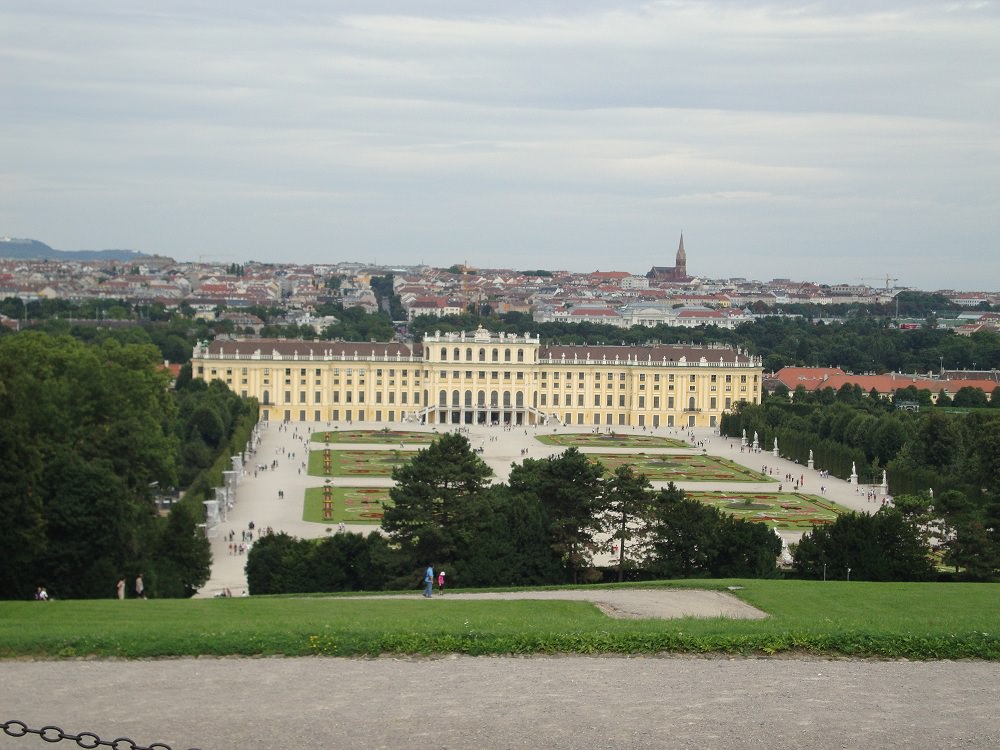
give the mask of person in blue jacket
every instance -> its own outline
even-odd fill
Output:
[[[425,573],[425,577],[424,581],[425,585],[424,596],[428,598],[432,597],[433,586],[434,582],[434,571],[432,566],[428,566]]]

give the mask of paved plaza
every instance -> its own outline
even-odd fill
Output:
[[[309,475],[302,464],[307,463],[309,450],[320,450],[323,444],[310,442],[311,433],[335,429],[326,423],[296,423],[262,422],[259,426],[260,439],[254,455],[250,457],[239,480],[235,501],[212,537],[213,564],[211,577],[197,596],[212,597],[228,589],[236,597],[248,589],[244,569],[246,555],[230,554],[228,533],[233,532],[237,543],[252,521],[256,531],[267,527],[302,538],[319,538],[336,525],[302,521],[302,506],[305,489],[322,486],[325,478]],[[752,452],[748,447],[741,451],[740,440],[721,438],[713,429],[646,429],[637,428],[635,433],[688,440],[692,448],[641,448],[646,453],[688,453],[720,456],[758,472],[763,469],[779,480],[787,474],[804,480],[800,491],[821,495],[841,505],[854,510],[873,511],[878,506],[866,500],[865,491],[844,480],[821,476],[819,469],[810,470],[800,464],[775,456],[769,451]],[[540,443],[536,435],[572,432],[590,433],[592,428],[554,427],[511,427],[474,425],[461,428],[473,447],[481,450],[481,457],[493,469],[496,481],[507,481],[511,466],[528,458],[541,458],[560,454],[566,448]],[[776,492],[779,482],[680,482],[679,487],[692,490],[725,490],[731,492]],[[333,486],[388,487],[393,483],[387,478],[335,477],[330,479]],[[400,444],[386,445],[335,443],[330,447],[340,450],[391,450]],[[581,449],[584,453],[636,453],[638,449],[601,447]],[[397,428],[430,433],[445,431],[445,426],[425,426],[404,424]],[[347,525],[347,531],[366,534],[378,527],[368,524]],[[785,541],[796,542],[801,532],[780,532]],[[380,429],[384,425],[356,423],[350,429]],[[402,445],[406,450],[419,450],[426,446],[415,443]],[[610,558],[597,557],[599,564],[611,563]],[[654,488],[665,485],[654,481]]]

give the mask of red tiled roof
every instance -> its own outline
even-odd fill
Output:
[[[716,310],[681,310],[677,317],[684,318],[722,318],[726,316],[723,312]]]
[[[595,316],[616,317],[620,317],[620,314],[615,310],[604,308],[575,308],[569,313],[574,316]]]
[[[839,368],[784,367],[773,376],[793,392],[800,384],[811,391],[824,386],[826,380],[833,375],[844,375],[844,371]]]
[[[990,380],[944,380],[923,375],[910,375],[898,373],[867,375],[852,375],[835,368],[790,368],[786,367],[775,374],[776,378],[792,391],[800,384],[810,391],[828,388],[838,390],[845,385],[858,385],[866,392],[873,390],[881,394],[889,394],[913,385],[917,389],[937,393],[942,390],[952,394],[964,387],[978,388],[989,394],[998,384]]]

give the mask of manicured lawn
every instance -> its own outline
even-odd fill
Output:
[[[620,455],[616,454],[594,453],[587,454],[588,458],[599,460],[611,473],[620,465],[632,465],[638,473],[645,474],[650,481],[701,481],[724,482],[776,482],[773,478],[749,469],[723,458],[707,455],[647,454],[641,453]]]
[[[850,510],[818,496],[801,493],[783,492],[766,492],[744,493],[721,491],[686,491],[686,496],[714,506],[732,515],[755,522],[765,523],[773,528],[806,531],[817,525],[831,523],[840,515]]]
[[[326,472],[324,459],[325,449],[309,451],[308,474],[315,476],[350,476],[389,477],[394,467],[405,463],[415,456],[417,452],[396,449],[390,450],[330,450],[330,472]]]
[[[537,440],[547,445],[587,447],[684,448],[692,446],[682,440],[649,434],[631,433],[569,433],[548,435],[544,434],[535,436]]]
[[[310,440],[314,443],[324,444],[328,442],[332,444],[342,443],[371,444],[397,444],[401,442],[411,444],[430,444],[438,435],[434,433],[398,430],[351,430],[331,429],[312,433]]]
[[[362,597],[271,597],[200,600],[0,602],[0,657],[77,657],[86,655],[137,657],[228,654],[347,655],[390,653],[465,653],[469,654],[713,652],[739,654],[807,653],[901,658],[963,658],[1000,659],[1000,639],[995,628],[1000,620],[1000,584],[817,582],[786,580],[672,581],[661,586],[721,589],[731,584],[744,587],[735,594],[771,615],[760,621],[711,619],[611,620],[590,603],[561,601],[459,601],[441,597],[426,601],[413,592],[399,600],[373,600]]]
[[[383,514],[384,508],[389,502],[389,488],[331,487],[332,508],[333,514],[332,519],[324,519],[323,512],[324,488],[319,487],[306,489],[302,520],[323,524],[340,523],[380,524]]]

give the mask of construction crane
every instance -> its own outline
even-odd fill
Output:
[[[898,321],[899,317],[899,293],[893,294],[892,293],[896,288],[896,284],[899,280],[898,278],[892,277],[887,274],[884,279],[885,283],[884,292],[887,294],[891,294],[895,301],[895,314],[894,319]],[[865,281],[884,281],[881,277],[876,278],[864,277],[858,277],[858,280]]]
[[[864,282],[873,281],[880,282],[884,280],[885,284],[884,289],[887,292],[892,291],[895,287],[895,285],[900,279],[892,277],[887,274],[884,278],[882,277],[857,277],[857,280],[864,281]]]

